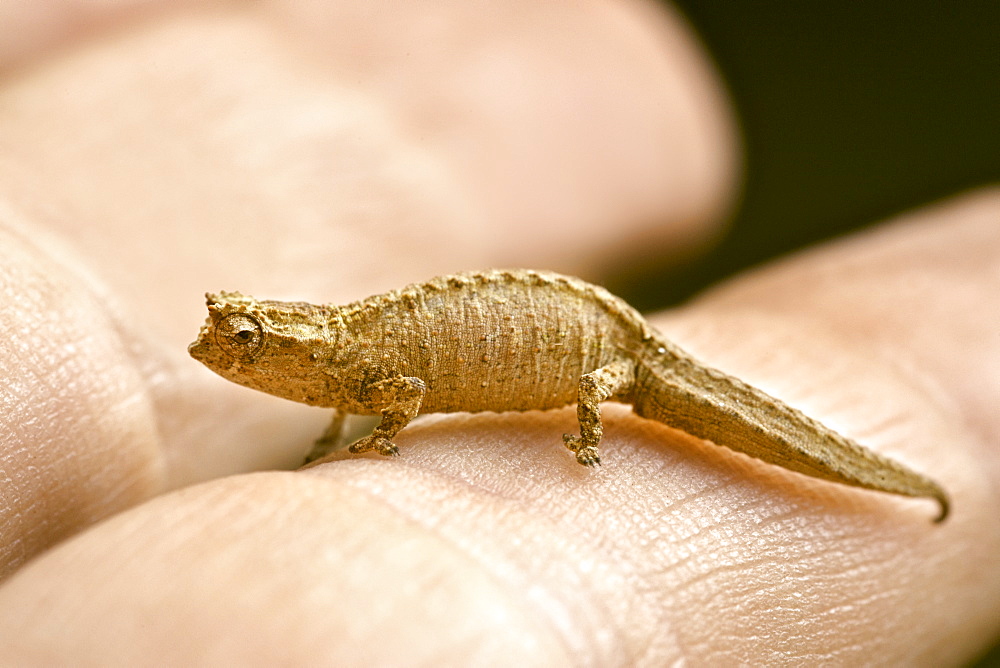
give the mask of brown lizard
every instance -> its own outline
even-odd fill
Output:
[[[581,435],[563,435],[563,441],[582,465],[600,464],[598,448],[603,432],[599,403],[609,399],[631,404],[636,413],[770,463],[817,478],[890,493],[936,499],[940,506],[939,522],[949,514],[949,495],[934,481],[835,432],[797,410],[735,378],[701,364],[653,330],[636,310],[604,289],[578,279],[542,271],[496,270],[439,277],[343,306],[258,300],[236,293],[206,294],[209,318],[188,352],[215,372],[236,383],[299,402],[336,409],[335,418],[308,458],[321,458],[338,443],[345,413],[382,416],[373,433],[350,446],[350,451],[397,455],[393,437],[420,413],[549,409],[576,403]]]

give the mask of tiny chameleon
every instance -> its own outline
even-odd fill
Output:
[[[348,447],[353,454],[370,451],[389,456],[399,454],[393,439],[418,413],[545,410],[576,403],[580,434],[562,437],[581,465],[598,466],[603,429],[599,404],[607,399],[631,404],[637,414],[764,461],[811,477],[895,494],[936,499],[941,509],[936,521],[944,520],[949,510],[948,494],[936,482],[835,432],[797,410],[738,379],[703,365],[654,330],[634,308],[599,286],[551,272],[527,270],[491,270],[438,277],[343,306],[259,300],[237,293],[206,294],[209,317],[188,352],[214,372],[236,383],[302,403],[335,409],[334,418],[306,460],[315,462],[339,446],[345,414],[382,416],[373,433]]]

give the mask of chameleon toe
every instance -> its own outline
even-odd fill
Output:
[[[349,451],[355,454],[372,451],[384,456],[398,456],[399,452],[397,446],[387,439],[379,436],[371,435],[360,440],[350,446]]]
[[[592,446],[586,446],[580,448],[577,452],[577,460],[580,464],[592,467],[601,465],[600,457],[596,447]]]

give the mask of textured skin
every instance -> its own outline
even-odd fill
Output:
[[[939,522],[948,514],[948,494],[935,482],[838,434],[795,409],[737,379],[703,365],[655,332],[635,309],[602,288],[571,277],[531,270],[498,270],[440,277],[343,306],[255,300],[237,293],[207,294],[209,319],[188,352],[215,372],[234,382],[295,401],[337,409],[333,422],[308,458],[317,460],[338,444],[344,413],[383,416],[373,434],[351,445],[351,452],[375,451],[385,455],[398,454],[392,439],[417,413],[549,409],[577,402],[581,435],[562,437],[582,465],[600,464],[598,449],[602,434],[599,402],[610,399],[632,404],[636,413],[784,468],[826,480],[903,495],[935,498],[940,504]]]

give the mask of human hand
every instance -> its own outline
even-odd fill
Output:
[[[604,468],[593,476],[567,457],[557,435],[572,430],[573,412],[428,417],[401,433],[399,460],[351,458],[299,473],[274,472],[215,479],[139,506],[50,551],[0,589],[3,643],[26,657],[309,662],[528,660],[538,663],[797,660],[962,659],[995,633],[996,576],[987,567],[997,547],[995,461],[986,450],[996,426],[989,398],[997,347],[950,346],[988,317],[990,271],[1000,254],[989,234],[1000,204],[987,196],[930,214],[929,226],[888,230],[734,283],[656,324],[691,352],[937,478],[954,494],[955,516],[938,529],[923,504],[814,482],[747,460],[609,407]],[[12,86],[19,127],[2,121],[7,155],[9,265],[25,269],[4,282],[8,308],[33,331],[53,332],[21,366],[52,364],[30,406],[40,432],[18,431],[4,441],[19,493],[4,504],[38,520],[9,525],[22,546],[59,519],[69,529],[174,485],[297,460],[328,416],[223,383],[182,354],[203,318],[200,291],[230,287],[275,297],[339,302],[447,271],[493,264],[534,264],[582,274],[608,264],[621,247],[652,240],[673,246],[709,233],[716,200],[731,186],[731,150],[719,99],[674,25],[650,21],[649,8],[594,4],[566,29],[562,49],[553,54],[552,33],[520,22],[527,5],[483,25],[458,7],[448,9],[460,35],[494,35],[476,62],[488,66],[513,39],[539,73],[508,99],[516,114],[457,65],[441,89],[431,87],[449,58],[423,64],[385,57],[387,43],[357,30],[344,33],[372,41],[370,79],[359,93],[344,72],[346,60],[309,37],[325,23],[291,20],[277,6],[160,19],[20,77]],[[554,137],[546,89],[567,83],[562,52],[593,56],[607,82],[635,80],[598,115],[558,115],[566,133]],[[135,103],[71,151],[39,151],[38,142],[60,127],[60,146],[124,99]],[[192,60],[172,66],[177,76],[148,79],[149,67],[169,55]],[[109,255],[122,258],[91,283],[79,278]],[[593,86],[594,67],[582,65],[578,93]],[[607,135],[627,144],[608,159]],[[55,305],[40,312],[17,306],[33,300]],[[444,130],[434,123],[471,106]],[[925,285],[914,295],[908,284],[916,271]],[[103,91],[88,99],[75,81]],[[637,223],[659,218],[673,223],[656,228]],[[139,82],[150,99],[132,99]],[[209,49],[209,60],[185,44]]]

